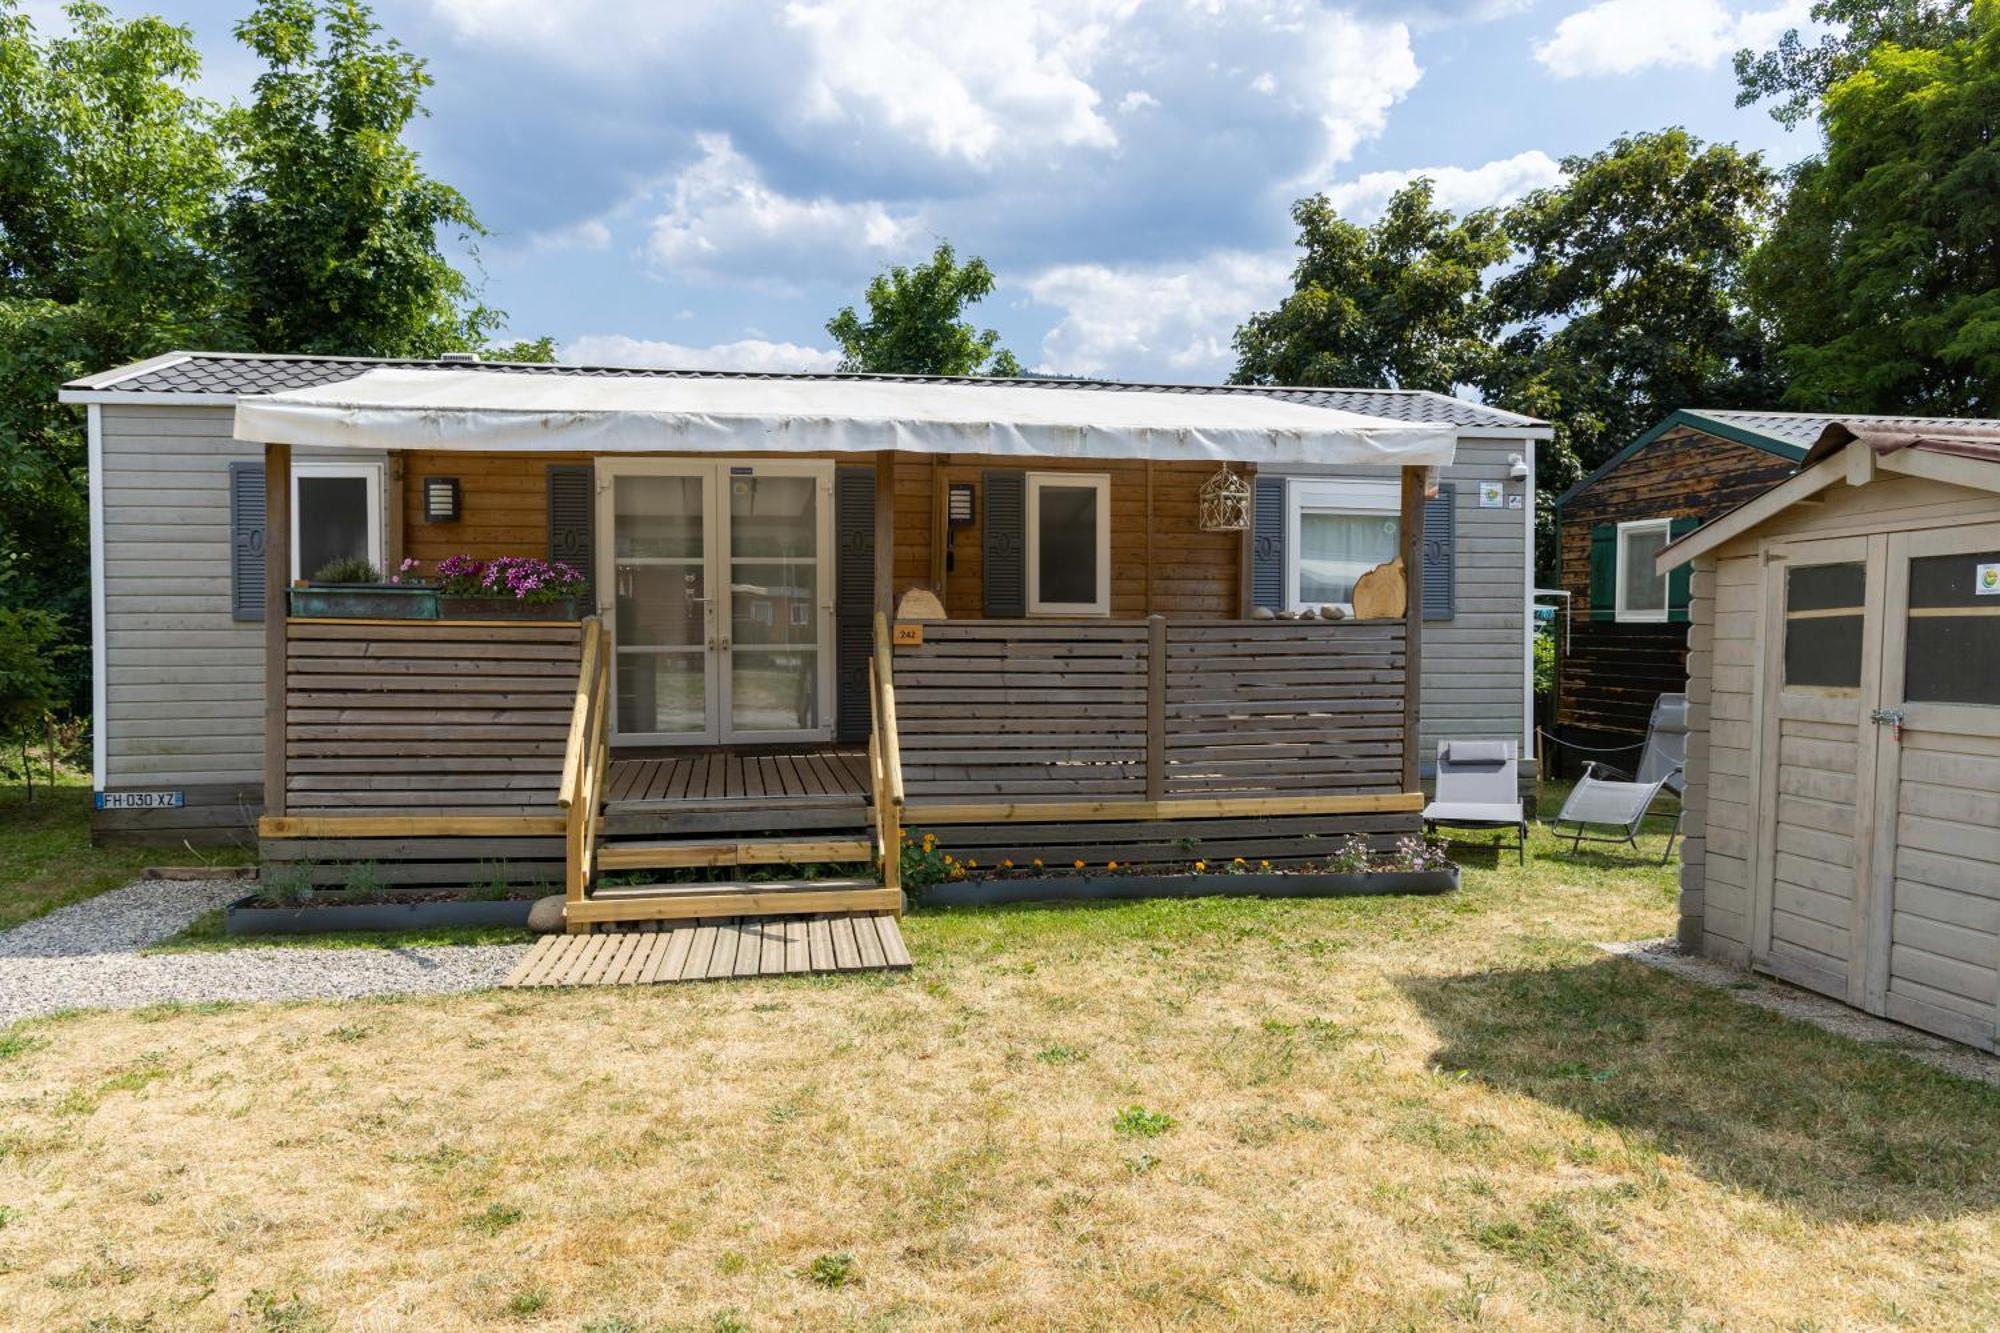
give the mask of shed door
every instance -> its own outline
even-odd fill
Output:
[[[1871,877],[1884,890],[1874,902],[1864,1006],[1896,1020],[1979,1045],[1994,1046],[2000,993],[2000,524],[1888,535],[1881,695],[1884,714],[1877,761],[1878,836]],[[1893,718],[1901,714],[1900,740]]]
[[[1767,563],[1763,622],[1766,626],[1765,694],[1760,732],[1759,830],[1752,958],[1764,971],[1860,1005],[1867,867],[1871,862],[1878,736],[1871,715],[1877,706],[1881,592],[1886,538],[1860,538],[1786,544],[1773,550]]]

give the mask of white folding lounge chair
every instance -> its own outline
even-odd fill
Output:
[[[1672,790],[1678,798],[1682,793],[1686,738],[1686,695],[1661,694],[1652,711],[1648,731],[1636,773],[1631,775],[1596,762],[1590,762],[1551,826],[1560,834],[1566,824],[1576,826],[1571,851],[1578,851],[1583,841],[1629,844],[1636,849],[1638,831],[1662,789]],[[1595,826],[1621,830],[1622,836],[1586,836],[1585,828]],[[1669,860],[1679,831],[1678,815],[1661,862]]]
[[[1524,865],[1527,824],[1519,792],[1517,755],[1512,741],[1441,741],[1437,751],[1436,798],[1425,809],[1423,817],[1427,832],[1441,826],[1464,829],[1514,829],[1517,835],[1517,857]]]

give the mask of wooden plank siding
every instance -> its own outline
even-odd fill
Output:
[[[108,404],[101,407],[105,520],[104,580],[106,673],[105,772],[96,776],[106,791],[176,789],[236,807],[242,794],[262,783],[264,739],[264,625],[231,619],[230,462],[264,462],[263,446],[233,440],[231,407]],[[163,811],[98,823],[103,832],[136,833],[180,825],[193,834],[208,825]],[[329,459],[380,462],[381,456],[300,449],[297,462]]]
[[[1559,660],[1556,721],[1563,732],[1585,743],[1644,738],[1652,706],[1661,693],[1681,691],[1686,683],[1687,623],[1620,623],[1593,615],[1590,581],[1590,534],[1597,525],[1660,518],[1695,518],[1706,522],[1756,496],[1793,472],[1794,464],[1767,452],[1686,427],[1669,432],[1569,498],[1559,512],[1559,586],[1570,593],[1569,645]]]

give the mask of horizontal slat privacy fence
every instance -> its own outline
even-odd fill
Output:
[[[1175,623],[1152,621],[1075,624],[927,623],[922,644],[897,648],[895,670],[905,783],[911,804],[993,798],[1015,802],[1400,793],[1403,761],[1404,625],[1392,621]]]
[[[285,703],[287,815],[553,815],[579,670],[579,631],[574,623],[500,625],[475,622],[354,622],[293,620],[288,626]]]
[[[1406,630],[1402,622],[1169,622],[1157,617],[1144,621],[1072,623],[925,622],[922,644],[896,648],[894,677],[910,828],[937,833],[943,846],[973,866],[1051,867],[1247,862],[1295,865],[1323,859],[1348,834],[1361,834],[1379,849],[1417,828],[1423,797],[1404,791]]]

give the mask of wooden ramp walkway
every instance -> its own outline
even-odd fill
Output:
[[[660,923],[658,929],[602,930],[594,933],[550,935],[540,938],[504,983],[508,987],[552,987],[641,984],[882,970],[907,970],[913,965],[893,914],[860,913],[804,916],[724,918]]]

